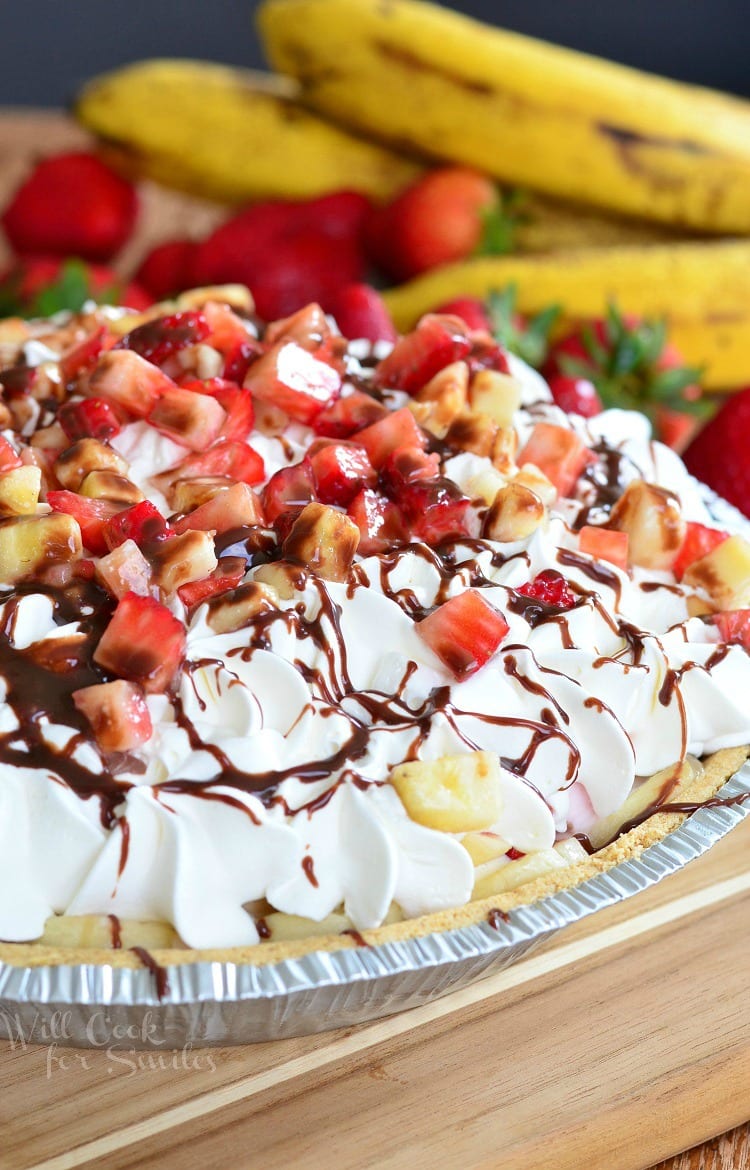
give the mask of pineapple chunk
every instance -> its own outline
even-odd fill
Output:
[[[42,473],[39,467],[32,465],[27,465],[4,472],[0,477],[0,513],[16,515],[33,515],[36,509],[42,484]]]
[[[150,559],[156,584],[166,593],[173,593],[182,586],[208,576],[218,565],[212,533],[191,529],[183,534],[175,535],[158,543],[150,552]]]
[[[465,755],[446,756],[433,762],[417,761],[397,765],[391,772],[390,780],[412,820],[428,827],[448,832],[461,833],[490,828],[500,817],[503,808],[502,775],[498,757],[490,752],[476,751]]]
[[[97,470],[109,470],[124,476],[129,471],[129,464],[113,448],[92,438],[85,438],[78,441],[61,453],[55,462],[54,471],[63,487],[72,491],[79,491],[83,481],[90,472]]]
[[[467,411],[458,415],[451,425],[447,433],[446,438],[450,447],[487,457],[492,456],[499,428],[496,422],[488,415],[472,411]]]
[[[347,516],[334,508],[312,501],[303,508],[283,543],[282,550],[284,557],[304,565],[319,576],[329,580],[342,581],[346,579],[360,540],[360,531],[357,525]]]
[[[284,600],[289,600],[293,597],[295,592],[304,590],[307,580],[307,573],[302,566],[284,561],[274,561],[259,566],[255,572],[255,581],[261,583],[272,592],[275,597]]]
[[[257,581],[243,583],[236,588],[210,600],[208,606],[207,624],[218,634],[234,632],[249,625],[255,618],[278,608],[278,596],[273,590]]]
[[[478,900],[515,889],[519,886],[558,869],[566,868],[570,864],[555,847],[530,853],[517,860],[511,861],[476,881],[471,898]]]
[[[521,405],[521,387],[517,380],[510,375],[486,369],[476,373],[471,382],[469,390],[469,399],[472,410],[488,415],[502,427],[510,427],[515,413]]]
[[[668,569],[672,566],[685,538],[687,527],[681,512],[679,499],[669,490],[636,479],[629,484],[613,508],[610,519],[610,526],[619,531],[628,533],[629,539],[629,557],[632,564],[655,569]]]
[[[461,843],[467,851],[475,867],[478,867],[492,861],[496,861],[507,853],[511,844],[493,832],[484,831],[466,833],[463,837]]]
[[[82,554],[82,543],[80,527],[73,517],[64,513],[55,512],[44,516],[24,516],[0,520],[0,582],[7,585],[16,584],[49,564],[79,558]]]
[[[463,410],[466,404],[469,373],[466,363],[458,360],[441,370],[425,385],[415,395],[411,405],[417,404],[421,407],[427,406],[427,410],[420,418],[420,411],[415,412],[418,421],[428,430],[437,437],[443,437],[450,426]]]
[[[116,472],[105,470],[95,470],[86,475],[79,488],[79,493],[83,496],[96,499],[107,499],[130,506],[145,500],[144,493],[127,477]]]
[[[484,521],[483,534],[492,540],[500,542],[511,542],[525,539],[533,533],[544,521],[546,513],[545,505],[535,492],[521,483],[514,481],[501,488],[496,494]]]
[[[750,606],[750,542],[738,535],[733,535],[716,546],[710,553],[688,566],[683,578],[683,583],[691,587],[705,590],[712,602],[721,610],[741,609]]]

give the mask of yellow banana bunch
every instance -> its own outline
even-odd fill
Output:
[[[704,367],[703,384],[709,389],[727,389],[750,383],[750,242],[732,240],[585,249],[546,255],[477,258],[431,270],[405,285],[386,291],[385,298],[398,328],[408,330],[422,314],[457,296],[482,296],[513,283],[517,286],[517,305],[521,312],[534,313],[553,303],[561,304],[566,322],[601,316],[612,299],[625,314],[667,319],[669,337],[688,364]]]
[[[128,66],[89,82],[77,99],[75,114],[84,125],[116,149],[116,158],[131,172],[192,193],[225,202],[240,202],[264,198],[308,198],[341,189],[355,189],[379,199],[388,197],[416,177],[420,168],[387,148],[362,140],[300,107],[294,99],[296,87],[290,80],[203,62],[183,60],[150,60]]]
[[[537,192],[518,191],[518,217],[513,236],[514,252],[527,253],[550,252],[570,249],[670,242],[685,238],[686,234],[666,225],[609,214],[598,209],[556,200]]]
[[[258,12],[259,27],[271,64],[301,82],[303,100],[316,110],[392,146],[471,165],[510,183],[628,214],[712,232],[750,233],[750,102],[674,82],[479,23],[443,8],[413,0],[265,0]]]

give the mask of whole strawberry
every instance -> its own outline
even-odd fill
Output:
[[[88,264],[80,260],[45,256],[26,256],[0,275],[0,316],[46,317],[63,310],[78,312],[88,299],[99,303],[127,305],[130,309],[141,310],[152,305],[152,298],[136,281],[124,282],[109,266]]]
[[[407,280],[421,272],[478,253],[501,253],[511,250],[514,221],[512,210],[492,180],[479,172],[463,167],[446,167],[432,170],[397,196],[395,200],[373,212],[366,228],[366,244],[370,260],[390,278],[397,281]]]
[[[138,211],[138,198],[134,187],[104,164],[98,157],[83,151],[58,155],[42,160],[18,189],[2,215],[2,224],[11,247],[19,254],[43,254],[59,256],[74,256],[95,262],[108,262],[131,237]]]
[[[190,239],[173,239],[161,243],[153,247],[143,259],[135,273],[135,280],[158,301],[192,286],[192,267],[198,244]]]
[[[729,398],[719,411],[695,437],[682,457],[690,472],[712,488],[746,515],[750,515],[750,386]]]

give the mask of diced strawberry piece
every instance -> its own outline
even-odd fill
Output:
[[[401,447],[424,448],[427,443],[426,436],[418,425],[412,413],[406,406],[396,411],[387,413],[383,418],[356,433],[356,442],[365,448],[372,464],[376,468],[380,468],[392,452]]]
[[[282,409],[291,419],[310,424],[325,406],[339,394],[342,381],[340,373],[326,362],[321,360],[294,341],[279,343],[250,367],[244,384],[258,399],[270,402]]]
[[[400,513],[394,502],[368,488],[364,488],[354,497],[347,508],[347,514],[359,527],[361,535],[358,550],[360,555],[367,556],[383,552],[397,544],[406,541],[407,533]]]
[[[207,343],[226,357],[235,353],[238,347],[249,343],[255,346],[259,352],[262,347],[258,341],[249,333],[247,324],[226,304],[216,301],[207,301],[201,311],[209,329],[204,339]]]
[[[745,608],[736,610],[719,612],[713,615],[713,622],[717,626],[722,640],[729,643],[742,645],[746,650],[750,651],[750,609]]]
[[[394,500],[398,500],[407,486],[417,480],[437,478],[440,470],[440,460],[437,453],[428,454],[422,449],[418,447],[405,446],[396,448],[387,457],[379,471],[379,483],[383,491]]]
[[[684,540],[673,565],[672,570],[677,580],[681,580],[687,568],[694,562],[709,554],[712,550],[728,538],[729,534],[725,531],[706,526],[695,521],[688,521]]]
[[[480,525],[469,498],[463,495],[452,481],[443,477],[428,480],[420,479],[413,481],[403,490],[398,501],[403,515],[409,524],[413,536],[431,545],[438,544],[446,539],[478,535]]]
[[[379,293],[371,285],[359,283],[347,285],[336,291],[326,304],[326,308],[336,321],[343,336],[350,339],[366,339],[373,343],[381,340],[395,343],[398,335],[387,307]]]
[[[581,552],[600,560],[605,560],[624,570],[628,568],[629,552],[629,540],[628,533],[608,529],[596,526],[583,526],[579,533],[579,547]]]
[[[482,667],[494,654],[508,633],[509,625],[501,612],[483,598],[480,592],[471,589],[446,601],[416,625],[417,631],[433,651],[458,679],[465,679]]]
[[[155,366],[135,352],[125,349],[113,349],[103,354],[91,376],[89,385],[92,395],[102,397],[135,418],[147,418],[160,395],[176,384]]]
[[[280,515],[288,510],[299,510],[308,503],[317,499],[315,479],[310,459],[306,457],[301,462],[281,469],[273,475],[263,489],[262,494],[263,507],[268,523],[274,526]]]
[[[154,505],[149,500],[144,500],[119,512],[111,518],[105,526],[104,537],[108,549],[113,550],[128,540],[132,540],[140,547],[167,539],[173,532],[166,520]]]
[[[173,239],[155,246],[145,256],[135,274],[135,280],[157,300],[162,300],[191,286],[191,268],[198,246],[196,242],[188,239]]]
[[[73,703],[89,722],[99,747],[106,752],[124,752],[132,750],[144,743],[151,737],[153,729],[150,715],[142,689],[136,683],[119,680],[78,689],[72,693]]]
[[[590,458],[590,452],[581,438],[567,428],[544,422],[535,425],[526,444],[517,457],[519,467],[531,463],[541,470],[552,482],[561,497],[568,496]]]
[[[216,398],[175,386],[166,389],[155,404],[148,417],[148,422],[158,430],[195,451],[203,451],[217,439],[226,420],[226,413]]]
[[[185,606],[189,609],[199,604],[208,598],[225,592],[238,586],[247,571],[247,564],[243,557],[226,556],[220,559],[216,568],[208,577],[184,585],[178,589],[178,593]]]
[[[173,479],[212,476],[223,476],[252,485],[262,482],[265,476],[264,460],[254,449],[244,442],[221,439],[204,452],[191,455],[171,472]]]
[[[433,311],[438,314],[456,316],[462,319],[471,330],[492,333],[492,327],[485,304],[481,299],[473,297],[459,297],[442,304]]]
[[[121,429],[120,421],[114,409],[109,402],[101,398],[89,398],[76,402],[65,402],[58,411],[57,419],[70,441],[74,442],[82,438],[90,437],[104,442],[118,434]]]
[[[183,659],[186,645],[186,632],[182,623],[162,604],[151,597],[143,597],[129,592],[119,602],[94,654],[94,660],[108,671],[140,684],[147,693],[163,693],[170,685]]]
[[[331,329],[325,313],[318,303],[312,302],[292,313],[270,322],[265,329],[264,341],[267,346],[273,346],[282,341],[293,341],[313,354],[331,337]]]
[[[331,442],[311,453],[310,460],[315,478],[317,499],[323,503],[346,506],[363,486],[372,486],[376,478],[376,473],[364,449],[352,443],[338,442]]]
[[[60,371],[63,383],[66,384],[79,375],[93,369],[99,356],[104,348],[107,335],[106,326],[100,325],[90,332],[84,339],[73,346],[62,355],[60,361]]]
[[[115,348],[128,350],[136,353],[153,364],[159,366],[176,353],[183,349],[197,344],[203,341],[209,336],[210,326],[204,313],[193,310],[186,310],[150,320],[138,326],[119,340]]]
[[[254,418],[254,408],[251,392],[231,381],[217,377],[201,381],[191,378],[181,383],[185,388],[200,394],[209,395],[219,403],[227,414],[221,428],[220,437],[230,440],[245,440],[253,428]]]
[[[189,530],[213,531],[218,534],[228,531],[234,528],[262,525],[265,519],[260,499],[246,483],[242,482],[219,492],[211,499],[200,505],[173,524],[173,530],[179,534]]]
[[[533,580],[520,587],[517,591],[521,594],[535,599],[547,606],[564,611],[573,608],[576,603],[576,598],[563,575],[555,570],[545,570],[537,575]]]
[[[22,460],[8,440],[0,435],[0,473],[16,469],[22,466]]]
[[[238,344],[227,354],[222,373],[224,379],[241,385],[244,381],[251,366],[267,350],[261,343],[248,338],[248,339]]]
[[[471,350],[467,360],[471,376],[481,370],[488,369],[503,373],[510,373],[510,368],[507,351],[502,345],[490,337],[473,336]]]
[[[120,600],[126,593],[131,592],[144,596],[151,595],[151,567],[147,559],[134,541],[129,538],[106,555],[100,557],[95,566],[91,563],[96,576],[107,592]]]
[[[549,386],[554,401],[564,412],[577,414],[587,418],[597,415],[603,411],[604,407],[595,385],[588,378],[568,376],[560,374],[549,378]]]
[[[376,385],[397,388],[413,395],[431,380],[434,375],[447,366],[467,356],[473,347],[465,322],[457,317],[428,314],[421,319],[415,330],[401,338],[387,357],[377,365],[375,372]]]
[[[369,395],[358,390],[344,397],[340,397],[322,410],[317,416],[312,424],[316,434],[334,438],[348,438],[355,433],[385,417],[388,413],[388,409]]]
[[[67,490],[52,490],[47,493],[47,502],[54,511],[68,514],[74,517],[79,525],[84,546],[94,555],[99,556],[107,553],[108,547],[105,536],[105,529],[110,520],[118,513],[120,506],[111,500],[88,498]]]

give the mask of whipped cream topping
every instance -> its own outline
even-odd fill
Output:
[[[750,657],[742,646],[720,644],[716,628],[688,614],[687,591],[669,572],[621,569],[580,552],[575,520],[604,514],[631,479],[644,479],[675,491],[688,518],[706,522],[706,507],[678,457],[653,440],[643,416],[611,410],[589,421],[562,414],[539,375],[511,357],[511,371],[522,385],[522,405],[513,422],[522,444],[540,420],[575,429],[599,458],[583,478],[575,501],[561,500],[533,536],[513,544],[463,536],[432,548],[418,541],[356,560],[347,582],[334,582],[302,570],[293,596],[236,633],[216,634],[203,604],[189,615],[175,594],[169,605],[187,624],[187,653],[174,691],[146,696],[155,733],[113,766],[86,732],[85,720],[65,721],[58,697],[71,681],[38,667],[76,641],[97,638],[96,602],[79,583],[73,609],[44,588],[15,591],[0,606],[0,731],[3,767],[0,785],[0,939],[37,939],[49,914],[106,914],[171,922],[187,945],[200,948],[255,944],[260,934],[247,905],[264,898],[276,910],[320,921],[341,905],[356,930],[379,926],[394,902],[409,917],[460,905],[471,897],[475,867],[459,836],[412,821],[388,777],[403,760],[429,761],[477,750],[495,753],[501,762],[502,809],[491,829],[520,854],[546,848],[616,811],[640,779],[685,758],[750,740],[750,715],[740,699],[750,689]],[[473,589],[505,615],[510,630],[490,662],[460,682],[418,633],[417,623],[439,603]],[[166,515],[170,508],[152,478],[185,458],[185,448],[141,421],[125,426],[111,444],[130,463],[129,477]],[[315,436],[296,423],[280,437],[255,432],[249,440],[264,459],[266,476],[299,460]],[[553,613],[517,590],[550,568],[563,574],[576,596],[574,608]],[[466,494],[493,465],[484,457],[463,453],[445,456],[442,471]],[[261,571],[251,557],[246,581]],[[395,392],[388,397],[396,408],[406,399]]]

